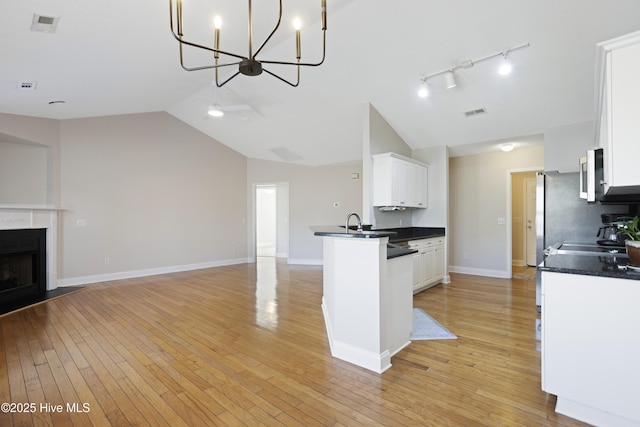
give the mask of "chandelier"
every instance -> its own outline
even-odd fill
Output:
[[[180,64],[185,71],[195,71],[209,69],[215,69],[215,85],[220,88],[240,74],[248,76],[257,76],[264,72],[294,87],[298,86],[300,79],[300,66],[307,66],[313,67],[321,65],[324,61],[326,45],[326,0],[321,0],[322,57],[320,61],[315,63],[301,62],[300,22],[297,18],[294,22],[296,45],[296,61],[279,61],[263,59],[258,59],[259,54],[279,28],[282,18],[282,0],[279,0],[279,14],[276,24],[269,34],[259,47],[254,52],[253,45],[252,0],[248,0],[248,54],[244,55],[225,51],[220,49],[221,18],[217,15],[214,20],[214,39],[213,46],[207,46],[186,40],[183,31],[183,11],[182,0],[169,0],[170,6],[170,26],[172,34],[179,43],[180,55]],[[205,50],[213,53],[213,64],[191,67],[185,65],[183,50],[185,46],[189,46]],[[297,78],[295,83],[284,78],[265,68],[266,64],[285,65],[294,65],[297,69]],[[238,71],[222,82],[218,81],[218,71],[221,67],[238,66]],[[225,62],[220,60],[220,55],[227,57]]]

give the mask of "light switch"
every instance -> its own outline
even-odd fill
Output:
[[[498,225],[505,225],[506,223],[506,221],[504,217],[499,217],[497,223],[498,221]]]

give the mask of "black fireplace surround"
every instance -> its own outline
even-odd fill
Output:
[[[46,292],[46,229],[21,229],[17,230],[0,230],[0,308],[15,308],[28,305],[44,296]]]

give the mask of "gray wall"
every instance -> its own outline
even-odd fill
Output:
[[[450,271],[498,277],[507,277],[511,267],[508,263],[510,258],[507,223],[498,225],[498,218],[504,218],[508,222],[508,216],[511,178],[510,171],[518,171],[542,169],[544,154],[544,147],[520,148],[507,153],[498,152],[469,156],[451,158],[449,166],[450,179],[449,184],[449,260]]]
[[[49,180],[48,147],[39,145],[22,143],[7,142],[0,140],[0,204],[33,204],[46,205],[48,201],[48,184]]]
[[[241,262],[247,259],[246,236],[246,158],[165,113],[141,114],[71,120],[61,122],[62,208],[63,277],[67,279],[169,268],[177,269],[200,264]],[[86,220],[86,227],[75,226],[79,219]],[[104,258],[109,258],[109,265],[105,265]]]
[[[557,171],[562,173],[569,172],[578,172],[579,166],[579,158],[585,155],[587,150],[594,147],[594,121],[590,121],[561,127],[545,130],[544,135],[544,163],[545,171]]]
[[[59,214],[59,255],[58,277],[63,285],[89,282],[114,278],[246,261],[246,159],[234,151],[188,126],[164,112],[62,121],[0,114],[1,141],[47,147],[46,203],[63,209]],[[35,189],[27,189],[23,199],[25,204],[41,204],[43,195],[40,177]],[[27,158],[26,165],[42,164],[41,153]],[[14,161],[20,162],[25,151],[23,146],[18,153],[12,150]],[[0,202],[4,204],[19,202],[15,197]],[[77,227],[78,218],[86,221],[86,227]]]
[[[303,166],[294,164],[254,159],[247,159],[247,171],[248,199],[251,200],[252,189],[256,184],[275,183],[289,183],[289,262],[293,264],[321,264],[323,256],[322,247],[322,238],[314,236],[309,226],[320,225],[343,225],[349,212],[359,212],[362,205],[362,165],[316,166]],[[249,206],[250,229],[255,223],[253,208]],[[352,178],[353,173],[359,174],[357,179]],[[338,203],[338,207],[333,206],[334,202]]]
[[[364,107],[363,114],[363,202],[362,210],[364,222],[380,228],[391,227],[404,227],[411,226],[411,211],[380,212],[372,207],[372,155],[389,152],[393,152],[411,158],[412,150],[372,105],[367,103]]]

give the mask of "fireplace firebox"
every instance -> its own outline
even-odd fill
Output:
[[[35,299],[41,298],[46,293],[46,229],[21,229],[17,230],[0,230],[0,307],[28,305]]]

